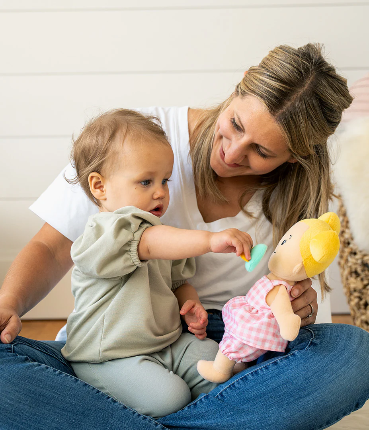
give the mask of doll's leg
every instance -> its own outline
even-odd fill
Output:
[[[224,335],[222,340],[219,345],[219,350],[214,361],[209,361],[201,360],[198,362],[197,369],[201,376],[206,379],[213,382],[220,383],[227,381],[232,376],[235,363],[236,363],[237,359],[234,355],[234,351],[238,351],[242,346],[239,341],[230,334],[227,331]]]
[[[255,360],[267,351],[265,351],[248,345],[241,342],[228,333],[226,333],[219,345],[219,351],[214,361],[207,361],[201,360],[198,364],[198,371],[204,378],[217,383],[225,382],[232,376],[247,368],[247,364]],[[237,364],[240,364],[241,369],[237,369]]]
[[[205,379],[212,382],[217,383],[221,383],[226,381],[232,376],[235,363],[235,361],[231,360],[227,357],[219,350],[216,356],[214,361],[210,361],[200,360],[197,365],[197,369],[200,375]]]

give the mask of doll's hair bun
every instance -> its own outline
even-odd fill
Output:
[[[303,235],[300,241],[300,250],[304,267],[308,277],[312,277],[321,273],[331,264],[339,251],[340,243],[338,235],[340,228],[340,222],[338,216],[332,212],[327,212],[317,219],[304,219],[303,222],[309,225],[309,227]]]
[[[335,231],[338,235],[340,231],[340,222],[339,218],[336,213],[332,212],[328,212],[317,218],[327,223],[331,228],[334,232]]]
[[[311,254],[313,258],[316,262],[328,267],[333,261],[338,252],[340,246],[340,242],[337,233],[332,230],[330,231],[323,231],[319,233],[311,240],[310,244],[310,248]]]

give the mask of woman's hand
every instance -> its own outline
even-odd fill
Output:
[[[0,306],[0,339],[2,343],[7,344],[13,341],[14,339],[19,333],[21,331],[22,325],[21,321],[16,311],[10,308]]]
[[[311,324],[315,323],[316,318],[318,309],[317,296],[317,292],[311,287],[312,283],[311,279],[306,279],[299,282],[294,285],[291,291],[291,294],[295,299],[291,302],[293,311],[296,315],[300,316],[301,320],[301,327]]]
[[[188,326],[188,330],[192,333],[199,339],[204,339],[206,336],[206,328],[208,324],[208,315],[206,311],[199,301],[191,300],[187,300],[183,305],[180,311],[180,313],[184,318],[185,321]]]
[[[234,252],[238,256],[244,254],[246,259],[250,260],[251,256],[250,251],[253,245],[253,242],[250,235],[237,229],[232,228],[216,233],[212,233],[210,239],[210,250],[215,253],[230,253]]]

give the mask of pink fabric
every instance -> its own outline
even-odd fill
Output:
[[[286,282],[279,280],[270,280],[265,276],[255,283],[246,296],[238,296],[228,301],[224,307],[222,313],[225,326],[225,333],[219,346],[222,353],[232,360],[245,362],[252,361],[268,350],[277,351],[285,351],[288,342],[281,337],[278,324],[270,308],[265,301],[267,295],[276,285],[285,285],[291,301],[293,300],[290,294],[292,286]]]

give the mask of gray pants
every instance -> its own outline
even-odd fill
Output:
[[[136,356],[99,363],[71,363],[76,375],[81,379],[109,395],[125,405],[138,411],[139,413],[157,418],[178,411],[202,393],[208,393],[217,385],[205,380],[198,374],[196,366],[199,359],[214,360],[219,348],[217,343],[209,339],[199,340],[193,334],[183,333],[176,342],[159,352],[146,355]]]

